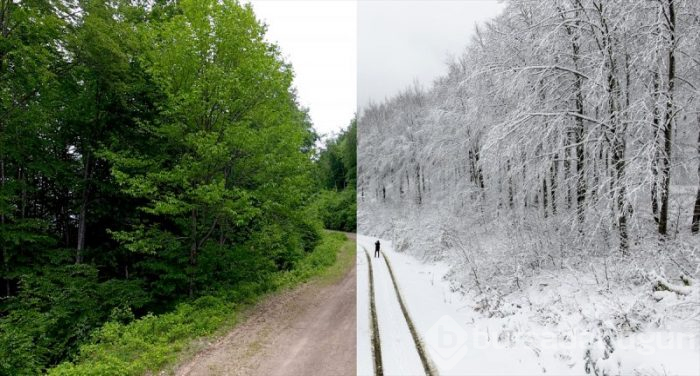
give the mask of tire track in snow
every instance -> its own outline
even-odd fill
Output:
[[[389,270],[385,262],[371,258],[370,262],[374,263],[373,268],[374,295],[379,333],[381,334],[382,370],[385,375],[399,375],[403,376],[414,375],[425,375],[420,356],[416,347],[396,293]]]
[[[372,322],[370,302],[371,295],[369,284],[370,280],[368,264],[364,251],[360,244],[357,244],[356,260],[357,294],[356,298],[357,320],[356,324],[357,336],[357,376],[375,376],[375,371],[372,340]]]
[[[375,303],[373,273],[371,259],[366,247],[362,247],[365,253],[367,259],[369,271],[369,283],[370,305],[371,325],[372,339],[372,343],[374,366],[375,376],[383,376],[381,352],[381,344]]]
[[[410,315],[402,297],[395,277],[389,261],[383,251],[382,256],[387,266],[401,310],[403,314],[416,348],[425,372],[427,376],[438,376],[438,374],[435,367],[425,351],[423,343],[410,317]],[[369,257],[368,253],[366,257]]]

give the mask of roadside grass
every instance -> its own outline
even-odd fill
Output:
[[[234,291],[226,291],[226,297],[212,296],[201,297],[191,302],[179,304],[174,311],[159,315],[147,315],[128,324],[113,322],[105,323],[94,335],[90,342],[80,347],[80,353],[75,362],[65,362],[47,372],[52,376],[83,375],[88,376],[133,375],[156,374],[160,370],[169,369],[185,356],[190,356],[218,337],[222,336],[234,326],[245,311],[270,293],[293,287],[314,278],[323,283],[332,283],[342,277],[354,259],[354,241],[346,239],[344,234],[324,231],[319,245],[296,265],[293,270],[273,274],[259,282],[241,285]]]
[[[356,247],[356,241],[347,237],[337,253],[337,259],[333,264],[321,271],[318,280],[322,285],[330,285],[339,282],[356,261],[356,257],[355,253]],[[333,234],[345,236],[343,233],[337,232],[330,232]]]
[[[336,282],[342,278],[354,261],[354,253],[355,241],[347,238],[345,234],[341,232],[329,231],[324,231],[324,236],[322,241],[312,253],[298,263],[293,270],[284,273],[280,273],[275,276],[275,289],[294,286],[300,283],[307,282],[312,277],[316,277],[319,282],[326,284],[331,284]]]

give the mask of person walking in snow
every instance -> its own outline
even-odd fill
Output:
[[[375,250],[374,257],[380,257],[380,242],[378,239],[375,243]]]

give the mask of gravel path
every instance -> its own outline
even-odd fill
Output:
[[[308,283],[296,288],[270,297],[259,304],[227,335],[201,352],[177,370],[176,374],[181,376],[216,375],[246,375],[291,376],[323,375],[327,376],[356,375],[356,263],[342,278],[331,286],[318,283]],[[355,234],[348,234],[353,240]]]

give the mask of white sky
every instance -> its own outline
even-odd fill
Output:
[[[474,33],[475,26],[495,17],[504,9],[504,4],[497,0],[419,0],[407,1],[385,0],[361,0],[358,4],[358,106],[366,106],[370,100],[377,103],[408,87],[416,80],[426,88],[439,75],[447,74],[446,63],[456,56],[461,55]]]
[[[505,6],[498,0],[322,0],[245,0],[252,4],[258,18],[268,25],[267,39],[279,45],[285,59],[293,65],[295,72],[295,83],[301,104],[309,108],[314,127],[322,135],[328,135],[347,126],[359,106],[364,106],[370,101],[379,102],[410,86],[415,79],[426,87],[435,78],[446,73],[446,61],[461,54],[473,34],[475,24],[484,22],[496,16]]]
[[[295,72],[294,85],[297,89],[301,104],[309,108],[314,127],[320,135],[327,135],[347,126],[356,112],[357,86],[356,72],[357,62],[357,2],[351,1],[249,0],[259,20],[268,25],[267,39],[279,45],[286,61],[291,63]]]

